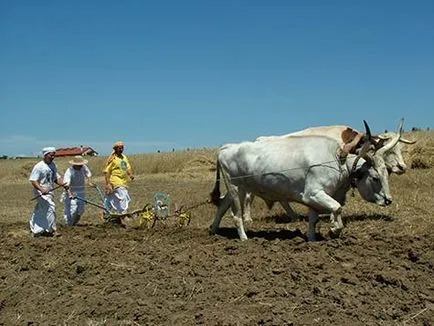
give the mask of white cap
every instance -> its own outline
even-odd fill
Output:
[[[56,152],[56,151],[55,147],[46,147],[42,149],[42,152],[43,156],[44,156],[50,153]]]

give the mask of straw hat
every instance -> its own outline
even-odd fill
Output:
[[[72,160],[68,162],[72,165],[84,165],[88,163],[88,161],[81,156],[79,154],[78,156],[74,156],[73,160]]]

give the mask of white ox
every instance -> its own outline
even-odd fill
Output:
[[[363,134],[357,130],[345,125],[335,125],[331,126],[312,127],[300,131],[278,136],[260,136],[255,141],[267,141],[286,138],[295,136],[318,135],[328,136],[337,140],[343,150],[349,150],[354,152],[363,138]],[[408,144],[413,144],[417,141],[408,140],[402,137],[402,133],[401,128],[403,121],[402,119],[398,133],[401,135],[397,141],[391,141],[396,139],[397,133],[392,132],[388,132],[372,136],[372,141],[376,148],[387,148],[384,152],[384,159],[386,167],[389,173],[402,174],[407,170],[407,166],[404,161],[401,149],[401,143]],[[247,192],[244,204],[244,220],[249,222],[252,221],[251,214],[251,206],[255,196]],[[297,215],[290,206],[288,202],[280,202],[290,219],[294,219]],[[267,203],[269,209],[274,203]]]
[[[219,149],[217,163],[216,182],[210,199],[217,205],[217,211],[210,231],[217,233],[222,217],[230,207],[240,240],[247,240],[243,222],[244,201],[247,191],[262,198],[267,202],[299,202],[309,208],[308,216],[309,220],[307,235],[308,241],[315,240],[315,227],[320,213],[331,213],[331,235],[338,236],[343,227],[341,211],[345,202],[346,194],[353,184],[365,200],[382,206],[389,205],[392,201],[388,181],[388,175],[383,156],[385,151],[372,149],[369,128],[365,123],[368,136],[358,156],[342,150],[339,142],[328,136],[298,136],[261,142],[244,142],[237,144],[226,144]],[[220,172],[228,191],[222,198],[220,195]],[[398,133],[394,141],[401,137]]]

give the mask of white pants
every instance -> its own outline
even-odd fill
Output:
[[[65,223],[69,226],[76,226],[79,221],[81,216],[83,215],[85,207],[85,202],[79,199],[69,199],[69,197],[65,194],[63,194],[64,210],[64,217]],[[85,193],[83,192],[74,192],[73,195],[85,199]]]
[[[127,212],[130,200],[131,200],[128,191],[126,187],[119,187],[114,189],[114,190],[111,194],[106,197],[110,207],[112,209],[116,212],[122,214]]]
[[[30,229],[33,234],[37,234],[46,232],[53,233],[56,229],[56,225],[55,204],[52,194],[48,194],[40,197],[36,199],[37,202],[33,213],[30,219]]]

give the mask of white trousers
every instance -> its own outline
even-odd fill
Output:
[[[111,194],[106,197],[110,207],[111,210],[112,208],[115,212],[123,214],[127,212],[130,200],[131,200],[128,191],[126,187],[119,187],[114,189],[114,190]]]
[[[55,204],[52,194],[48,194],[40,197],[36,199],[37,202],[32,215],[30,219],[30,229],[33,234],[37,234],[45,232],[53,233],[56,229],[56,223]]]
[[[85,209],[85,202],[79,199],[71,199],[65,194],[63,194],[64,212],[64,217],[65,223],[69,226],[75,226],[79,222],[80,218],[83,214]],[[74,192],[73,195],[85,199],[85,192]]]

